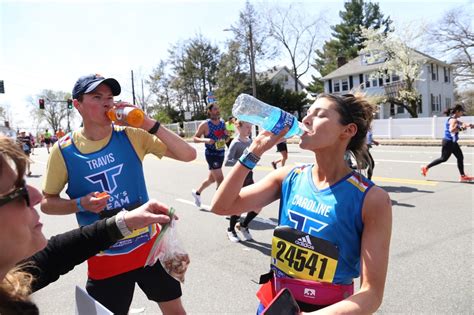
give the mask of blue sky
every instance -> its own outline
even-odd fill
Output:
[[[136,82],[146,77],[161,59],[167,59],[170,45],[193,37],[199,33],[221,47],[231,34],[223,31],[238,20],[239,11],[244,8],[245,0],[163,0],[147,1],[143,0],[115,1],[98,0],[66,1],[44,1],[0,0],[0,79],[5,81],[6,94],[0,94],[0,105],[7,107],[13,117],[12,125],[22,127],[32,126],[28,118],[30,97],[36,102],[36,95],[44,89],[71,91],[75,81],[79,76],[90,73],[98,73],[120,80],[123,90],[120,99],[131,101],[130,70],[134,70]],[[431,22],[438,19],[448,10],[459,5],[474,5],[472,0],[423,0],[401,1],[380,0],[379,4],[383,13],[391,16],[396,23],[411,21]],[[307,0],[296,2],[310,14],[316,15],[323,9],[331,26],[339,22],[338,12],[343,8],[344,1]],[[283,56],[272,63],[279,65],[290,65]],[[288,4],[288,1],[266,1],[270,3]],[[136,83],[135,90],[141,90],[141,86]],[[257,6],[260,2],[250,1]],[[302,81],[308,83],[308,77]]]

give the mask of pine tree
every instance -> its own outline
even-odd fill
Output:
[[[360,31],[361,26],[367,28],[371,27],[376,29],[384,27],[384,32],[389,31],[392,22],[390,17],[385,18],[381,12],[378,3],[366,2],[363,0],[351,0],[344,4],[345,11],[340,11],[339,16],[343,19],[341,23],[331,27],[333,38],[325,42],[322,49],[316,51],[317,57],[313,66],[323,77],[338,68],[337,58],[343,58],[347,61],[356,57],[363,46],[364,39]],[[320,79],[313,77],[313,81],[310,85],[310,90],[314,92],[322,92],[323,86]]]

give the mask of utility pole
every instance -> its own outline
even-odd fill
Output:
[[[253,38],[252,25],[253,24],[249,23],[249,29],[248,36],[250,52],[250,68],[251,72],[252,88],[253,97],[257,97],[256,83],[255,62],[255,58],[253,44]]]
[[[131,70],[131,77],[132,87],[133,103],[135,106],[136,102],[135,96],[134,83],[134,79],[133,70]]]
[[[146,111],[146,105],[144,99],[144,88],[143,79],[141,79],[141,83],[142,95],[142,108],[145,113]]]
[[[225,29],[222,31],[229,31],[233,32],[236,36],[241,38],[243,37],[247,43],[248,47],[248,56],[249,60],[250,72],[252,87],[252,94],[256,99],[257,95],[256,79],[255,62],[254,40],[253,35],[252,25],[250,22],[248,25],[248,31],[244,37],[242,33],[237,27],[231,26],[231,28]]]

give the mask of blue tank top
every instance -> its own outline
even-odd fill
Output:
[[[293,169],[283,181],[280,204],[279,226],[287,226],[330,242],[339,250],[337,267],[332,282],[336,284],[349,284],[359,276],[360,262],[360,249],[363,226],[362,217],[362,208],[365,195],[374,184],[363,176],[355,172],[349,174],[333,185],[322,190],[318,190],[314,184],[312,176],[313,164],[308,164]]]
[[[207,123],[209,131],[207,138],[213,139],[215,142],[213,145],[205,144],[205,149],[206,147],[205,153],[206,155],[223,156],[225,155],[225,130],[226,130],[224,121],[222,120],[219,121],[219,124],[215,125],[210,119],[207,119]]]
[[[125,129],[114,129],[108,144],[100,150],[92,153],[86,154],[81,153],[75,145],[70,135],[62,138],[59,145],[66,165],[68,176],[68,186],[66,192],[69,197],[73,199],[84,196],[93,191],[106,192],[110,195],[106,210],[122,208],[129,206],[137,207],[147,202],[149,198],[147,193],[141,160],[138,157],[126,134]],[[88,211],[81,211],[76,213],[77,220],[81,226],[93,223],[99,219],[99,215]]]
[[[449,140],[447,141],[457,142],[459,138],[459,133],[457,130],[455,133],[451,133],[450,130],[450,120],[455,118],[451,116],[451,117],[448,118],[445,124],[445,130],[444,139]],[[457,121],[457,125],[460,126],[461,124],[461,122]]]

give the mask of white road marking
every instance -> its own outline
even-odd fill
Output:
[[[269,219],[263,218],[258,216],[252,220],[266,224],[276,227],[277,225],[278,224]],[[176,201],[186,204],[190,205],[195,206],[194,202],[192,201],[180,198],[177,198]],[[210,211],[210,205],[201,204],[201,205],[200,209],[204,209],[205,210]]]

